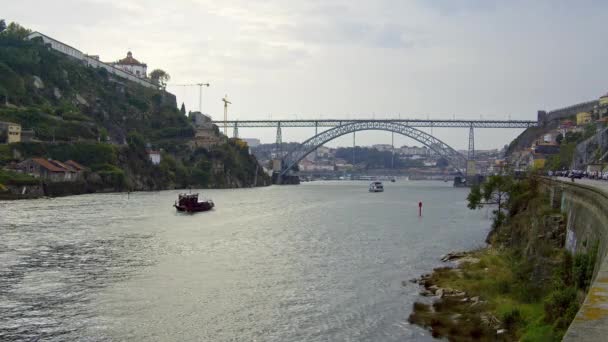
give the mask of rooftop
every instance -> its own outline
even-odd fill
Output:
[[[114,64],[121,65],[135,65],[146,66],[146,64],[144,63],[139,62],[137,59],[133,58],[132,53],[133,52],[129,51],[126,58],[121,59],[117,62]]]

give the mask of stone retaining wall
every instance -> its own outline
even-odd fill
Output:
[[[597,188],[586,185],[547,179],[544,183],[548,190],[552,204],[563,212],[567,214],[567,220],[566,248],[573,253],[587,253],[597,242],[599,248],[591,286],[583,304],[564,337],[563,341],[608,341],[608,260],[607,256],[608,246],[608,193]]]

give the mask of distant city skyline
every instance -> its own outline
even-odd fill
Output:
[[[172,75],[170,84],[208,82],[212,85],[203,89],[203,111],[218,119],[223,117],[222,97],[227,94],[232,102],[229,112],[230,119],[293,118],[311,117],[332,118],[398,117],[450,119],[456,114],[459,118],[516,119],[535,119],[537,109],[548,110],[596,98],[608,90],[603,70],[608,51],[605,41],[605,23],[608,18],[608,3],[595,0],[572,1],[558,0],[521,1],[473,0],[437,1],[312,1],[308,2],[227,0],[223,2],[180,0],[175,1],[61,0],[51,2],[24,0],[3,5],[3,18],[52,36],[87,53],[98,55],[105,61],[117,60],[130,51],[151,70],[160,67]],[[481,149],[500,148],[519,134],[521,130],[479,129],[476,133],[476,147]],[[433,134],[456,149],[466,149],[468,132],[463,129],[434,129]],[[176,94],[179,106],[184,101],[188,110],[198,110],[198,88],[171,87],[167,89]],[[363,132],[357,135],[358,145],[390,143],[390,134],[385,132]],[[240,136],[258,138],[264,143],[274,142],[273,129],[240,130]],[[285,129],[283,141],[303,141],[315,132],[309,129]],[[352,135],[332,141],[331,146],[352,146]],[[395,135],[395,145],[415,144],[412,140]],[[573,18],[585,18],[573,24]]]

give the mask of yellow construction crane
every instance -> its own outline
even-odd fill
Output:
[[[208,87],[211,85],[208,83],[196,83],[194,84],[172,84],[172,86],[181,86],[185,87],[192,86],[198,86],[199,88],[199,110],[202,114],[202,87],[204,86]]]
[[[224,103],[224,133],[227,137],[227,127],[228,109],[228,105],[232,103],[229,101],[228,100],[227,95],[225,95],[225,97],[221,99]]]

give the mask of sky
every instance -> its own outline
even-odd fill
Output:
[[[608,91],[607,65],[608,48],[605,24],[608,20],[608,1],[598,0],[318,0],[299,1],[281,0],[139,0],[21,0],[4,2],[0,17],[46,34],[90,54],[97,54],[105,61],[115,61],[132,51],[135,58],[147,63],[149,70],[160,68],[172,75],[168,88],[188,110],[199,110],[198,88],[174,85],[209,82],[212,86],[203,89],[202,111],[220,120],[223,116],[222,97],[227,95],[232,104],[229,108],[229,119],[290,119],[367,118],[508,119],[535,120],[537,109],[549,110],[597,98]],[[519,134],[521,130],[477,129],[475,139],[477,149],[501,148]],[[468,145],[468,129],[436,129],[431,133],[455,148],[462,149]],[[357,135],[357,145],[391,144],[391,134],[386,132],[362,132]],[[240,129],[241,137],[258,137],[264,142],[275,142],[274,129]],[[302,141],[314,135],[313,129],[283,129],[283,141]],[[352,134],[333,141],[330,145],[352,145]],[[395,145],[417,145],[407,137],[395,136]]]

